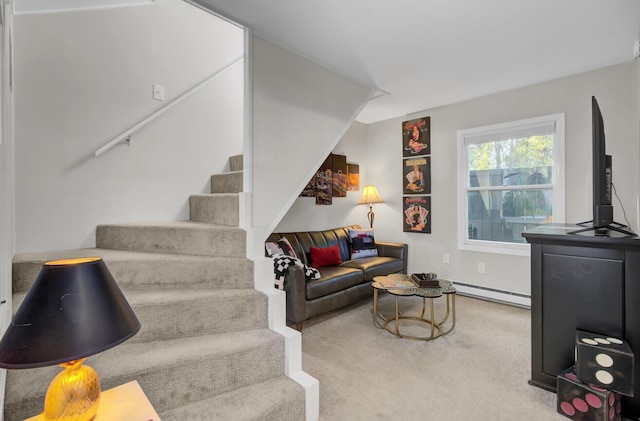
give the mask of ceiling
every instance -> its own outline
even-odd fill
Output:
[[[370,123],[562,77],[633,60],[639,48],[635,44],[640,37],[640,0],[634,0],[273,0],[194,0],[215,12],[249,28],[256,34],[346,76],[385,93],[369,102],[358,117],[359,122]]]
[[[13,0],[13,13],[18,15],[23,14],[48,13],[66,11],[72,11],[118,7],[138,5],[145,5],[152,4],[155,0]]]

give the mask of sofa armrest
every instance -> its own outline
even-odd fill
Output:
[[[404,262],[404,266],[403,273],[406,274],[407,273],[408,251],[408,245],[404,243],[386,242],[376,240],[375,242],[379,257],[380,256],[389,257],[393,257],[401,260]]]
[[[284,287],[286,294],[286,301],[287,319],[292,322],[297,323],[303,322],[306,318],[306,281],[303,268],[299,266],[290,266],[287,270],[285,277]]]

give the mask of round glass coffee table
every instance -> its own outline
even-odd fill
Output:
[[[373,320],[376,327],[386,330],[397,337],[415,340],[429,341],[452,332],[455,326],[455,296],[456,290],[452,285],[451,281],[439,279],[439,287],[418,287],[408,275],[400,274],[374,277],[372,285],[374,289],[373,307]],[[400,311],[398,298],[404,296],[418,296],[423,298],[422,309],[418,316],[411,316],[403,315]],[[430,331],[430,336],[419,336],[403,335],[400,331],[400,320],[413,320],[425,324]],[[379,312],[378,305],[378,294],[381,290],[386,291],[395,297],[395,314],[391,317],[386,317]],[[434,305],[434,299],[444,296],[446,300],[446,311],[440,319],[436,320]],[[429,318],[424,318],[427,306],[427,298],[429,302]],[[444,327],[451,315],[451,320],[448,327]]]

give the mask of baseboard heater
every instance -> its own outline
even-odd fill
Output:
[[[474,297],[480,298],[503,303],[529,308],[531,305],[531,297],[528,295],[491,288],[482,286],[463,283],[461,282],[453,281],[453,284],[459,294]]]

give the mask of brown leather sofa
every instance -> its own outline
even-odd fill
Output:
[[[375,242],[378,253],[378,257],[368,257],[351,260],[351,247],[348,228],[360,228],[359,224],[329,230],[288,233],[273,233],[267,238],[268,242],[277,241],[283,237],[287,239],[295,251],[298,258],[306,265],[311,266],[310,247],[324,248],[338,244],[342,263],[337,266],[326,266],[318,268],[321,275],[320,279],[306,280],[303,269],[298,266],[290,266],[285,275],[284,288],[286,292],[286,310],[288,323],[293,324],[301,331],[303,321],[337,309],[373,295],[371,282],[375,276],[386,275],[394,273],[407,273],[408,244],[379,241],[376,237]]]

